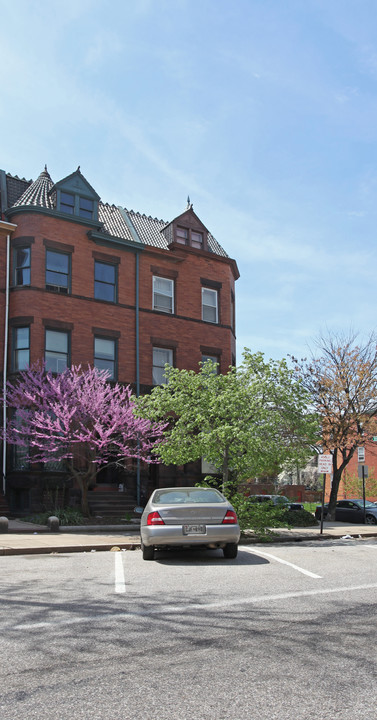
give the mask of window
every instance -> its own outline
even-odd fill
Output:
[[[174,281],[169,279],[158,277],[153,277],[153,309],[169,313],[174,313]]]
[[[60,211],[70,214],[74,214],[75,200],[75,195],[61,191],[60,194]]]
[[[98,261],[95,261],[95,283],[94,294],[96,299],[112,302],[116,302],[116,266]]]
[[[194,248],[199,249],[203,249],[203,233],[191,230],[187,228],[180,227],[176,226],[175,237],[176,242],[181,244],[188,245]]]
[[[189,233],[188,229],[177,227],[176,230],[176,241],[181,244],[187,244],[188,242],[189,237]]]
[[[15,327],[13,330],[13,360],[12,364],[13,370],[18,371],[25,370],[30,364],[30,327]]]
[[[65,459],[57,459],[55,460],[50,460],[44,463],[44,470],[47,472],[63,472],[66,470],[66,466]]]
[[[233,291],[231,291],[231,302],[230,306],[231,316],[230,320],[231,324],[231,328],[234,333],[235,331],[235,299]]]
[[[18,286],[30,285],[30,275],[31,255],[31,251],[30,247],[22,247],[16,249],[14,255],[14,264],[15,268],[14,279],[15,285]]]
[[[11,465],[13,470],[30,470],[29,451],[29,446],[12,445]]]
[[[94,366],[100,370],[107,370],[110,374],[108,379],[115,380],[116,349],[116,340],[98,337],[94,337]]]
[[[202,319],[207,322],[218,323],[218,291],[206,288],[202,288]]]
[[[202,354],[202,363],[204,363],[209,360],[213,363],[213,373],[218,375],[219,371],[219,357],[215,355]]]
[[[68,294],[70,287],[70,255],[63,253],[47,249],[46,252],[46,289],[67,294]]]
[[[203,234],[199,232],[197,232],[191,231],[191,243],[192,247],[199,249],[202,249],[203,245]]]
[[[11,465],[13,470],[28,470],[30,467],[29,455],[30,451],[30,447],[28,441],[24,446],[15,444],[11,444]],[[22,424],[19,410],[13,409],[10,414],[11,414],[11,418],[16,428],[18,428],[21,432]]]
[[[46,329],[45,340],[45,362],[46,370],[55,373],[63,372],[69,366],[69,333],[60,331]]]
[[[157,385],[166,384],[165,369],[165,364],[173,365],[173,350],[169,349],[154,347],[153,350],[153,364],[152,375],[153,385]]]
[[[85,218],[92,219],[93,218],[94,210],[94,204],[93,200],[85,199],[87,198],[80,197],[79,200],[79,214],[80,216]]]

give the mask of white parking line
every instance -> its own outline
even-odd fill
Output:
[[[123,553],[119,552],[114,553],[115,567],[115,593],[125,593],[126,589],[123,562],[123,556],[122,558]]]
[[[261,555],[265,557],[270,558],[278,562],[289,566],[301,573],[308,576],[319,580],[322,576],[317,575],[294,564],[275,556],[271,554],[260,550],[256,550],[246,547],[242,547],[242,550],[256,555]]]

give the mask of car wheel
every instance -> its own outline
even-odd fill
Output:
[[[142,549],[143,559],[146,560],[154,560],[154,547],[152,546],[146,546],[142,544],[141,549]]]
[[[377,518],[373,515],[366,515],[366,521],[365,519],[366,524],[373,525],[377,524]]]
[[[238,549],[238,545],[235,543],[227,543],[223,549],[223,553],[225,558],[229,559],[233,559],[237,557]]]

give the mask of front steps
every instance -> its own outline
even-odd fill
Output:
[[[88,493],[88,500],[90,511],[92,516],[110,517],[119,518],[123,517],[127,514],[134,515],[134,508],[137,504],[135,498],[129,493],[115,490],[109,491],[96,490]]]

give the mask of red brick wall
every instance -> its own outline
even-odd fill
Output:
[[[113,330],[120,333],[118,343],[118,380],[133,383],[136,379],[136,356],[135,352],[136,320],[135,312],[136,254],[118,248],[99,245],[88,239],[86,226],[31,211],[11,218],[18,226],[12,240],[25,236],[34,238],[31,251],[31,287],[12,288],[10,295],[10,318],[32,316],[31,333],[31,363],[43,357],[45,325],[46,320],[72,323],[71,344],[71,363],[93,363],[93,327]],[[221,351],[221,370],[226,371],[235,353],[235,337],[230,328],[231,320],[230,297],[235,285],[231,261],[206,252],[200,253],[181,247],[176,250],[166,251],[147,247],[140,255],[140,383],[147,385],[152,383],[152,348],[158,338],[175,346],[175,363],[177,367],[184,367],[197,370],[201,357],[201,347]],[[72,286],[70,295],[55,294],[45,290],[45,240],[72,246]],[[94,252],[118,261],[118,304],[106,303],[94,299]],[[175,276],[175,315],[152,311],[152,278],[157,266],[160,275],[167,271],[167,277]],[[219,325],[201,321],[201,298],[202,278],[221,284],[219,291]],[[1,268],[5,268],[5,240],[0,247]],[[0,321],[3,325],[4,292],[0,292]],[[5,288],[5,273],[1,272],[0,291]],[[4,335],[0,331],[1,343]]]

